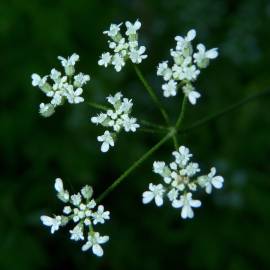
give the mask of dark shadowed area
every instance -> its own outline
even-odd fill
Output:
[[[107,37],[101,33],[111,24],[139,18],[143,24],[140,33],[140,40],[147,48],[148,57],[140,66],[174,121],[177,117],[180,109],[180,95],[174,98],[163,99],[161,89],[162,79],[156,76],[156,67],[159,62],[169,58],[169,49],[175,46],[174,36],[185,35],[188,30],[194,28],[198,31],[196,42],[203,42],[208,48],[219,47],[220,56],[201,74],[196,84],[202,95],[196,107],[189,104],[183,124],[183,128],[248,96],[270,89],[269,63],[270,59],[270,2],[266,0],[257,1],[209,0],[149,0],[143,1],[61,0],[0,0],[1,91],[0,138],[1,177],[0,187],[0,270],[54,270],[59,269],[142,270],[146,269],[231,270],[270,269],[269,247],[270,239],[270,164],[268,159],[270,152],[270,95],[259,98],[232,112],[179,136],[179,141],[190,148],[205,174],[211,166],[216,166],[219,172],[225,179],[224,189],[214,191],[212,196],[198,195],[204,205],[195,211],[195,219],[183,221],[180,217],[180,212],[166,204],[161,209],[151,204],[144,206],[141,201],[141,195],[150,181],[157,182],[162,179],[151,171],[154,160],[171,161],[172,143],[168,142],[145,162],[102,202],[111,213],[111,221],[99,226],[101,233],[110,235],[110,241],[104,245],[104,258],[97,258],[89,252],[81,252],[81,244],[70,240],[68,227],[52,235],[40,222],[40,215],[58,213],[62,210],[62,204],[57,200],[53,186],[55,177],[61,177],[70,191],[78,191],[85,184],[92,185],[97,196],[103,192],[116,178],[160,139],[162,135],[148,134],[141,131],[120,136],[114,149],[106,154],[101,154],[96,137],[104,130],[90,123],[90,118],[98,112],[85,103],[78,105],[67,105],[60,107],[52,117],[45,119],[38,114],[38,104],[46,100],[43,93],[31,85],[31,73],[47,74],[53,67],[61,69],[57,56],[67,56],[75,52],[81,56],[76,70],[90,74],[91,80],[83,92],[86,100],[103,104],[107,95],[121,90],[126,96],[134,100],[134,116],[157,123],[164,124],[159,112],[144,89],[131,66],[127,66],[118,74],[111,68],[98,67],[97,62],[102,52],[107,51]]]

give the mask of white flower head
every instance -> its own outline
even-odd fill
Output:
[[[107,35],[110,39],[108,42],[110,48],[112,52],[103,53],[98,61],[98,64],[107,68],[109,65],[113,65],[116,71],[120,72],[125,65],[129,59],[132,63],[138,64],[142,62],[142,60],[146,59],[147,55],[145,54],[146,48],[143,46],[139,46],[138,37],[137,31],[141,28],[141,23],[137,20],[134,24],[128,21],[125,24],[127,29],[124,36],[122,36],[121,31],[121,27],[122,23],[117,25],[113,23],[110,27],[108,31],[102,32]]]

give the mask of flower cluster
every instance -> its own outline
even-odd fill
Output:
[[[178,89],[182,88],[183,94],[187,96],[191,104],[196,104],[197,100],[201,96],[199,92],[194,88],[193,83],[197,78],[200,73],[200,69],[204,69],[209,65],[210,59],[215,59],[218,55],[217,47],[206,51],[204,44],[197,44],[197,51],[193,53],[193,49],[192,40],[194,40],[196,36],[196,31],[192,29],[186,34],[188,35],[184,37],[180,36],[175,36],[176,44],[175,49],[171,49],[170,52],[174,62],[172,66],[170,67],[167,61],[162,62],[158,65],[157,70],[157,75],[162,76],[165,82],[162,86],[164,97],[176,96]]]
[[[159,207],[163,204],[163,200],[166,194],[173,208],[182,208],[181,213],[181,217],[184,219],[189,218],[193,218],[194,214],[192,208],[201,207],[201,201],[192,199],[192,193],[198,190],[199,187],[205,189],[206,193],[210,194],[213,187],[218,189],[222,188],[224,180],[222,176],[216,176],[216,169],[213,167],[208,175],[196,176],[196,175],[200,170],[198,163],[191,162],[189,158],[193,157],[188,148],[184,146],[180,146],[178,151],[174,151],[172,154],[174,156],[175,160],[168,165],[162,161],[154,161],[153,168],[154,173],[159,174],[163,179],[164,183],[155,185],[152,183],[149,184],[149,190],[143,193],[143,203],[146,204],[154,200],[156,205]]]
[[[133,106],[132,99],[124,98],[120,91],[113,96],[107,97],[107,101],[113,106],[113,109],[108,109],[105,113],[101,113],[98,115],[91,118],[91,122],[96,124],[100,124],[105,127],[108,128],[108,127],[113,129],[113,132],[106,130],[103,135],[97,137],[97,140],[102,143],[101,148],[101,152],[108,152],[109,148],[114,146],[115,139],[117,134],[122,130],[126,132],[134,132],[141,126],[137,123],[137,119],[129,116],[131,112]]]
[[[103,256],[103,251],[101,244],[105,243],[109,240],[109,236],[101,236],[98,232],[94,231],[94,225],[100,224],[104,224],[106,220],[110,219],[110,211],[104,211],[104,207],[101,205],[97,205],[94,199],[92,198],[93,192],[92,188],[90,186],[86,186],[81,189],[80,193],[70,195],[68,191],[64,189],[63,183],[61,179],[57,178],[54,186],[57,193],[58,198],[67,205],[63,209],[63,215],[57,215],[53,217],[43,215],[41,218],[42,223],[46,226],[50,227],[52,235],[56,231],[61,227],[66,226],[70,221],[76,224],[70,232],[70,239],[75,241],[79,241],[86,240],[85,244],[82,247],[82,251],[86,251],[91,248],[93,253],[98,256]]]
[[[141,23],[137,20],[134,24],[128,21],[124,23],[126,27],[125,37],[122,36],[121,32],[121,27],[122,23],[118,24],[111,24],[109,30],[102,32],[107,35],[111,40],[108,41],[109,47],[113,52],[112,55],[109,51],[102,54],[98,63],[99,65],[107,67],[109,65],[113,65],[116,71],[119,72],[124,67],[127,60],[130,59],[133,63],[137,64],[141,63],[143,59],[147,58],[147,55],[145,54],[146,48],[143,46],[139,46],[138,41],[138,35],[137,31],[141,28]]]
[[[90,76],[82,73],[75,75],[75,64],[79,59],[79,55],[74,53],[66,59],[60,56],[58,58],[61,62],[64,69],[65,74],[63,76],[58,70],[54,69],[51,70],[50,74],[42,77],[36,73],[32,74],[32,85],[38,88],[45,93],[47,97],[51,98],[50,102],[46,104],[41,102],[40,106],[39,111],[42,116],[47,117],[51,116],[55,112],[55,108],[63,104],[67,100],[71,104],[76,104],[80,103],[84,101],[84,97],[81,97],[83,91],[82,87],[90,80]]]

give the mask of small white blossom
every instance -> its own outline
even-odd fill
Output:
[[[70,239],[75,241],[84,240],[83,230],[83,226],[80,224],[76,225],[73,229],[74,230],[70,230],[71,237],[70,238]]]
[[[97,211],[92,215],[93,219],[93,224],[95,225],[99,223],[103,224],[106,221],[104,220],[110,219],[110,212],[108,211],[104,211],[104,207],[103,205],[99,205]]]
[[[204,188],[205,188],[206,193],[210,194],[212,191],[212,186],[218,189],[222,188],[224,180],[222,176],[215,176],[216,174],[216,168],[212,167],[210,172],[208,175],[199,177],[198,181],[200,185]]]
[[[154,199],[157,206],[160,207],[163,203],[163,195],[165,191],[165,190],[162,184],[155,185],[151,183],[149,185],[149,191],[145,191],[143,194],[143,203],[146,204],[150,202]]]
[[[128,115],[124,114],[122,117],[123,121],[122,125],[123,125],[125,131],[127,132],[132,131],[132,132],[136,132],[136,129],[140,127],[140,125],[136,123],[137,119],[133,117],[131,119]]]
[[[102,142],[101,149],[102,152],[107,152],[109,150],[110,146],[112,147],[114,146],[114,142],[113,138],[111,134],[108,130],[106,130],[103,135],[97,137],[97,140],[100,142]]]
[[[107,242],[109,240],[109,236],[99,236],[101,235],[97,232],[94,232],[94,234],[88,236],[88,241],[83,245],[82,250],[82,251],[86,251],[92,247],[92,253],[99,257],[103,256],[103,250],[101,246],[101,244],[103,244]]]
[[[177,83],[173,80],[171,80],[167,83],[162,85],[163,93],[165,97],[175,96],[177,93]]]
[[[51,233],[54,234],[54,232],[58,230],[61,224],[62,219],[61,216],[57,216],[54,218],[48,217],[50,216],[43,216],[45,215],[41,216],[41,220],[43,224],[44,225],[50,227],[51,227]]]
[[[206,49],[204,45],[202,44],[198,44],[197,46],[198,52],[194,53],[194,61],[198,66],[200,68],[206,68],[209,64],[209,60],[217,58],[218,54],[217,48],[213,48],[209,50],[206,51]]]
[[[127,21],[125,24],[127,29],[126,34],[128,36],[136,34],[137,32],[141,27],[141,22],[139,20],[135,20],[137,21],[133,24],[131,22]]]
[[[44,117],[49,117],[55,112],[54,107],[52,104],[47,104],[41,103],[39,106],[39,113]]]
[[[82,199],[80,194],[78,193],[79,194],[75,194],[71,196],[71,201],[74,206],[78,206],[81,202],[81,198]]]
[[[32,84],[35,88],[37,86],[41,87],[45,85],[43,84],[45,84],[47,80],[47,76],[41,77],[37,74],[35,72],[34,75],[33,73],[31,77],[32,79]]]
[[[190,84],[186,84],[188,85],[183,86],[183,93],[187,96],[189,100],[192,105],[195,105],[197,101],[197,99],[201,97],[201,94],[199,92],[195,91],[195,88]]]
[[[107,53],[103,53],[101,56],[99,62],[98,60],[98,65],[106,67],[111,63],[112,56],[108,51]]]
[[[110,37],[114,37],[118,34],[120,30],[120,26],[123,24],[121,23],[117,25],[116,24],[112,24],[110,25],[110,29],[107,31],[102,32]]]
[[[174,200],[172,204],[173,207],[176,208],[182,208],[181,213],[181,217],[184,219],[188,218],[192,218],[194,217],[194,213],[192,207],[195,208],[197,208],[201,206],[201,202],[198,200],[194,200],[192,199],[192,195],[190,192],[186,194],[180,196],[180,200]]]
[[[133,63],[137,63],[138,64],[142,62],[142,60],[147,58],[147,55],[144,55],[144,54],[146,50],[147,49],[143,46],[139,47],[141,48],[135,49],[131,49],[130,53],[129,54],[130,58]]]

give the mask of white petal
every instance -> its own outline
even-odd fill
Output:
[[[208,50],[206,53],[206,57],[210,59],[215,59],[218,55],[218,53],[217,48],[215,48]]]
[[[105,142],[103,142],[101,146],[101,151],[104,153],[108,151],[109,149],[109,143]]]
[[[196,208],[201,206],[201,201],[197,200],[191,200],[190,202],[190,206],[193,207],[195,207]]]
[[[143,204],[146,204],[152,201],[154,197],[154,196],[153,192],[149,191],[145,191],[143,194]]]
[[[192,41],[196,36],[196,31],[193,29],[191,30],[187,33],[187,39],[188,41]]]
[[[61,179],[60,178],[56,178],[54,188],[55,186],[55,190],[59,193],[63,192],[64,191],[63,188],[63,183]]]
[[[218,189],[222,188],[224,180],[222,176],[217,176],[213,178],[212,181],[213,186]]]
[[[109,236],[102,236],[100,237],[99,238],[98,243],[101,244],[105,243],[109,240]]]
[[[183,201],[181,200],[174,200],[172,203],[172,207],[177,208],[181,208],[183,205]]]
[[[48,216],[44,216],[44,215],[40,217],[41,221],[42,221],[43,225],[48,226],[52,226],[53,224],[54,219]]]
[[[103,256],[103,251],[102,247],[98,244],[94,244],[92,248],[93,253],[99,257]]]
[[[87,251],[90,247],[91,249],[92,244],[90,242],[86,242],[82,247],[82,251]]]
[[[163,204],[163,197],[158,195],[156,196],[155,197],[155,202],[158,207],[162,206]]]

